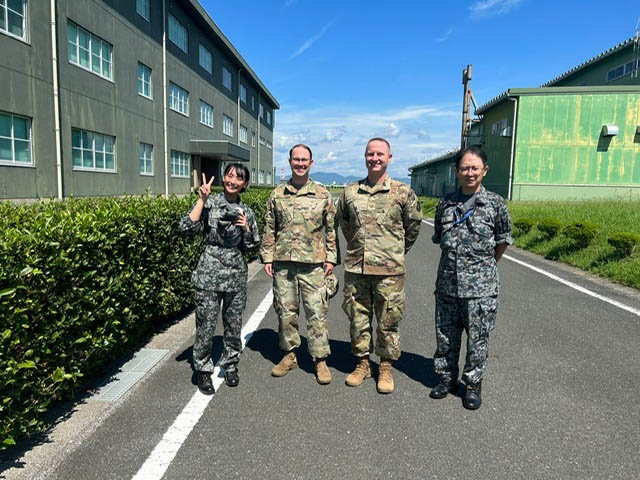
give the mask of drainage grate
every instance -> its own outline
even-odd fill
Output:
[[[168,350],[150,349],[142,349],[135,353],[133,358],[123,365],[119,371],[96,389],[96,393],[90,397],[90,400],[102,402],[112,402],[118,399],[138,381],[157,363],[167,354]]]

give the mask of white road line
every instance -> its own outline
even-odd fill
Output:
[[[505,254],[503,257],[520,265],[530,269],[548,277],[556,281],[585,294],[610,304],[627,311],[637,316],[640,316],[640,310],[627,305],[611,298],[604,296],[586,288],[557,276],[540,268],[531,265],[520,260],[514,258]]]
[[[637,316],[640,316],[640,310],[627,305],[611,298],[599,294],[581,286],[557,276],[551,273],[505,254],[502,258],[507,259],[541,274],[578,291],[629,312]],[[431,226],[434,224],[423,219],[423,222]]]
[[[215,395],[204,395],[198,389],[189,402],[164,434],[162,439],[156,446],[145,462],[133,478],[133,480],[158,480],[164,475],[182,445],[203,414],[208,404]],[[273,297],[272,291],[270,290],[242,329],[241,334],[243,350],[272,305]],[[219,361],[215,367],[212,377],[213,384],[216,391],[222,383],[224,376]]]

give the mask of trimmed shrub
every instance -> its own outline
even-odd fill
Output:
[[[537,225],[537,229],[544,234],[546,239],[551,239],[558,235],[563,226],[561,220],[557,218],[551,217],[542,218]]]
[[[137,197],[68,199],[24,205],[0,204],[0,312],[0,451],[45,428],[44,415],[55,401],[73,398],[83,384],[101,372],[106,366],[139,342],[161,323],[192,307],[193,293],[190,277],[202,250],[202,238],[182,235],[177,231],[177,221],[195,205],[197,196],[193,194],[184,198]],[[242,200],[254,209],[261,231],[264,223],[264,208],[270,189],[253,188],[242,194]]]
[[[527,234],[535,225],[535,221],[530,218],[522,218],[515,220],[513,224],[519,234]]]
[[[640,235],[629,232],[617,232],[610,235],[607,240],[608,244],[612,246],[616,251],[617,254],[621,256],[631,256],[634,252],[637,246],[640,245]]]
[[[589,245],[598,233],[599,230],[598,226],[590,222],[574,222],[562,229],[563,234],[574,241],[579,247],[584,248]]]

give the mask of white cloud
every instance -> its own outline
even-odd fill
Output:
[[[470,12],[472,17],[480,17],[484,18],[492,16],[496,16],[505,14],[522,3],[522,0],[483,0],[475,3],[469,7]]]
[[[290,56],[290,60],[298,56],[308,49],[324,35],[333,23],[333,19],[323,27],[319,33],[312,37],[308,39]]]
[[[454,29],[452,28],[450,28],[439,37],[436,40],[437,43],[442,43],[449,39],[452,35],[454,31]]]
[[[438,156],[458,146],[461,114],[459,105],[412,105],[382,111],[368,110],[357,110],[341,105],[312,109],[288,108],[284,104],[277,113],[275,137],[274,165],[279,173],[281,167],[288,174],[288,151],[295,143],[307,143],[314,152],[314,170],[349,175],[362,176],[365,171],[364,162],[364,150],[367,140],[378,135],[390,140],[394,157],[389,169],[391,175],[397,177],[407,177],[409,167]]]

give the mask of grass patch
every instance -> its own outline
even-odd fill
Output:
[[[536,223],[549,218],[558,219],[565,228],[577,223],[592,226],[597,230],[587,245],[566,234],[560,234],[550,238],[535,227],[526,232],[516,229],[515,234],[515,246],[528,250],[552,260],[560,261],[634,288],[640,289],[640,245],[629,255],[622,255],[608,242],[608,238],[620,232],[627,232],[640,236],[640,202],[634,201],[602,200],[585,200],[587,201],[561,202],[542,201],[537,202],[511,201],[508,206],[515,225],[522,218],[533,219]]]
[[[562,262],[630,287],[640,290],[640,244],[636,245],[632,252],[622,253],[620,249],[616,249],[608,240],[623,233],[628,237],[640,236],[640,201],[602,200],[586,200],[584,201],[509,201],[508,206],[514,226],[515,246],[532,252],[551,260]],[[589,242],[581,240],[578,235],[569,233],[577,223],[595,230],[589,233]],[[430,208],[434,199],[421,197],[425,217],[434,217],[435,211]],[[545,226],[553,222],[558,221],[557,234],[550,236]]]

